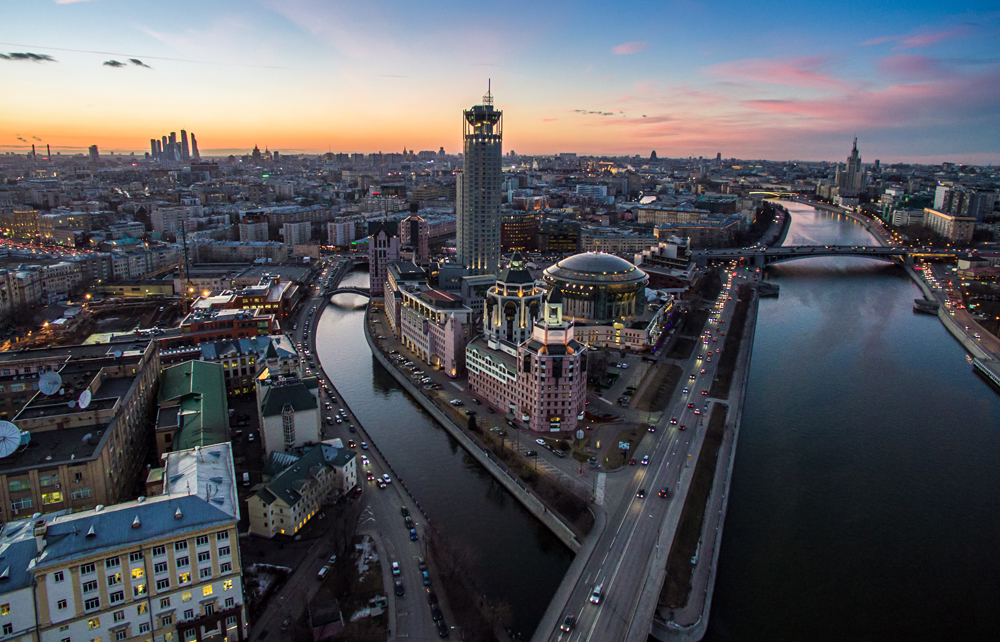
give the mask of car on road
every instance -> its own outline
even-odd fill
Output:
[[[280,630],[283,631],[287,631],[290,627],[292,622],[292,618],[290,617],[286,617],[282,622],[280,626]]]
[[[410,530],[409,528],[409,533],[411,541],[417,541],[418,539],[418,535],[415,529],[411,528]]]
[[[653,424],[649,424],[648,427],[648,432],[653,433],[655,433],[655,427]]]
[[[659,497],[666,498],[668,495],[668,491],[667,487],[664,487],[660,489],[659,494],[658,492]]]
[[[393,576],[399,576],[401,573],[399,563],[394,561],[391,565],[392,573]]]
[[[361,444],[361,446],[363,450],[367,450],[368,448],[368,446],[366,442],[362,441]]]
[[[404,592],[403,581],[399,580],[395,582],[395,594],[400,597],[404,596]]]
[[[560,626],[560,630],[564,632],[571,632],[575,623],[575,617],[572,615],[567,615]]]
[[[431,610],[432,620],[436,622],[437,621],[442,619],[443,615],[439,608],[436,604],[431,606]]]
[[[694,408],[694,404],[692,403],[688,403],[687,406],[689,408]]]
[[[447,626],[443,620],[438,620],[437,627],[439,638],[446,639],[449,637],[449,631]]]
[[[376,482],[379,489],[384,489],[388,486],[387,485],[381,478],[376,478]]]
[[[404,518],[410,516],[410,511],[404,506],[405,507],[401,507],[401,514]]]
[[[674,425],[678,424],[678,418],[676,417],[672,417],[670,421],[671,426],[672,425]]]
[[[453,399],[448,402],[452,405],[456,407],[465,405],[463,404],[465,403],[458,399]]]
[[[695,408],[693,412],[696,415],[701,415],[701,413],[700,409]]]
[[[545,447],[547,446],[547,442],[546,442],[542,439],[537,439],[536,438],[535,443],[541,446]]]
[[[637,498],[644,498],[645,496],[645,489],[640,488],[637,492]]]
[[[637,461],[635,457],[633,457],[629,460],[628,464],[632,466],[635,466],[637,463]]]
[[[319,570],[317,574],[317,579],[323,580],[329,572],[330,568],[328,565],[323,565]]]
[[[427,600],[429,604],[438,604],[438,598],[436,594],[433,590],[428,588],[426,591]]]
[[[598,604],[600,601],[603,587],[602,584],[599,584],[594,587],[591,595],[589,599],[591,603]]]
[[[418,566],[421,571],[425,571],[428,567],[423,557],[418,557]]]
[[[682,391],[683,394],[686,394],[690,392],[690,390],[688,387],[684,387]]]
[[[528,457],[537,457],[538,454],[537,451],[531,450],[525,452],[525,456]]]
[[[370,461],[366,456],[362,456],[361,460],[362,466],[366,466],[370,465]]]
[[[645,466],[649,464],[649,455],[644,455],[642,459],[641,464]]]
[[[701,393],[702,395],[707,396],[709,394],[708,391],[709,390],[702,390]]]
[[[386,484],[391,483],[391,479],[388,473],[384,473],[386,474],[383,474],[382,479]]]
[[[431,580],[428,571],[422,571],[421,575],[423,583],[424,587],[431,586]]]

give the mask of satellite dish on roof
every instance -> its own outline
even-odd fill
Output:
[[[68,405],[69,408],[75,408],[77,404],[77,401],[75,400],[70,400],[67,405]]]
[[[6,421],[0,421],[0,458],[6,457],[13,453],[19,446],[21,441],[21,433],[14,423]]]
[[[92,393],[88,390],[84,390],[81,394],[78,400],[78,404],[81,409],[84,409],[88,407],[92,399]]]
[[[47,371],[40,376],[39,381],[39,390],[48,397],[59,391],[62,386],[62,378],[56,371]]]
[[[122,357],[123,353],[121,350],[116,350],[113,352],[113,356],[117,359]]]

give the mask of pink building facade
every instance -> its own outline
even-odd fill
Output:
[[[465,351],[469,390],[502,412],[511,414],[532,431],[546,433],[575,431],[584,413],[586,393],[586,347],[575,339],[573,323],[562,318],[562,302],[560,293],[555,290],[544,304],[543,314],[533,327],[531,338],[516,346],[506,342],[480,338],[470,343]]]

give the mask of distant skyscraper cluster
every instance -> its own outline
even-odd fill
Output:
[[[195,135],[191,133],[191,142],[189,147],[187,132],[183,128],[178,142],[176,132],[170,132],[169,136],[164,136],[160,139],[150,139],[150,158],[162,162],[172,161],[177,162],[200,159]]]
[[[489,92],[483,99],[483,104],[464,111],[464,167],[457,184],[456,219],[457,243],[457,262],[474,273],[494,273],[498,270],[501,251],[501,224],[500,215],[502,171],[502,111],[494,109],[492,96]]]

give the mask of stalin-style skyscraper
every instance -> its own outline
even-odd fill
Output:
[[[502,112],[494,108],[492,95],[488,92],[483,99],[483,103],[464,111],[463,127],[464,131],[464,169],[457,183],[457,262],[474,274],[493,273],[498,269],[501,250],[501,225],[500,214],[502,173],[501,169],[502,151]]]

